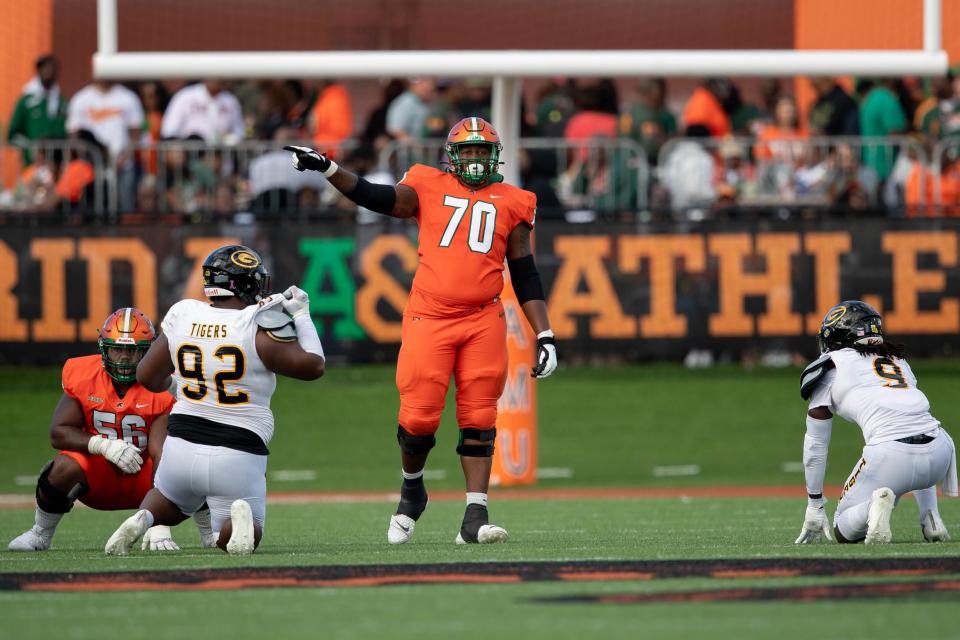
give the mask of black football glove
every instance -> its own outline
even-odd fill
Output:
[[[331,161],[324,155],[311,148],[299,146],[287,145],[282,148],[293,153],[292,162],[295,169],[299,171],[309,170],[323,172],[327,171],[331,165]]]
[[[540,379],[548,377],[552,374],[557,367],[558,362],[554,335],[552,331],[548,330],[538,334],[537,347],[537,363],[530,376]]]

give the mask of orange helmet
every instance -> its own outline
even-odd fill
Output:
[[[136,381],[136,367],[157,336],[153,323],[144,313],[135,308],[127,307],[116,310],[105,320],[99,333],[98,346],[102,357],[103,367],[110,377],[120,383],[129,384]],[[118,355],[120,360],[114,360]]]
[[[479,117],[466,117],[453,126],[447,137],[445,148],[451,167],[450,171],[456,175],[465,183],[472,185],[478,185],[486,183],[494,176],[498,174],[499,164],[499,155],[502,149],[502,145],[499,136],[490,123]],[[470,159],[460,160],[460,150],[463,146],[488,145],[490,149],[489,158],[484,160]]]

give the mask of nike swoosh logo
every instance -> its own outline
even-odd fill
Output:
[[[409,528],[399,524],[400,523],[396,523],[396,526],[401,529],[406,533],[409,533],[410,529]]]
[[[136,403],[136,408],[141,408],[149,406],[149,403],[145,404]]]

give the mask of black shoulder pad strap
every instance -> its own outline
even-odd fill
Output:
[[[829,354],[830,353],[826,353],[806,367],[801,375],[800,394],[804,400],[808,400],[811,396],[816,385],[830,369],[834,368],[835,364]]]
[[[258,312],[256,316],[256,320],[259,327],[265,330],[274,337],[283,341],[285,340],[296,339],[296,330],[292,319],[287,313],[280,309],[274,308],[267,308]]]

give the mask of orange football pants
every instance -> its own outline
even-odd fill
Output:
[[[451,375],[456,384],[456,414],[459,428],[492,429],[496,424],[498,400],[503,390],[507,375],[506,325],[503,306],[498,300],[463,316],[444,318],[421,317],[414,314],[404,314],[402,325],[402,341],[395,380],[400,394],[399,424],[412,435],[430,435],[438,430]]]
[[[79,501],[92,508],[100,510],[121,510],[138,508],[147,492],[153,487],[153,462],[145,450],[141,455],[144,461],[139,473],[127,475],[101,455],[93,455],[72,451],[61,451],[61,455],[68,456],[77,462],[84,472],[89,491],[85,494],[79,497]]]

